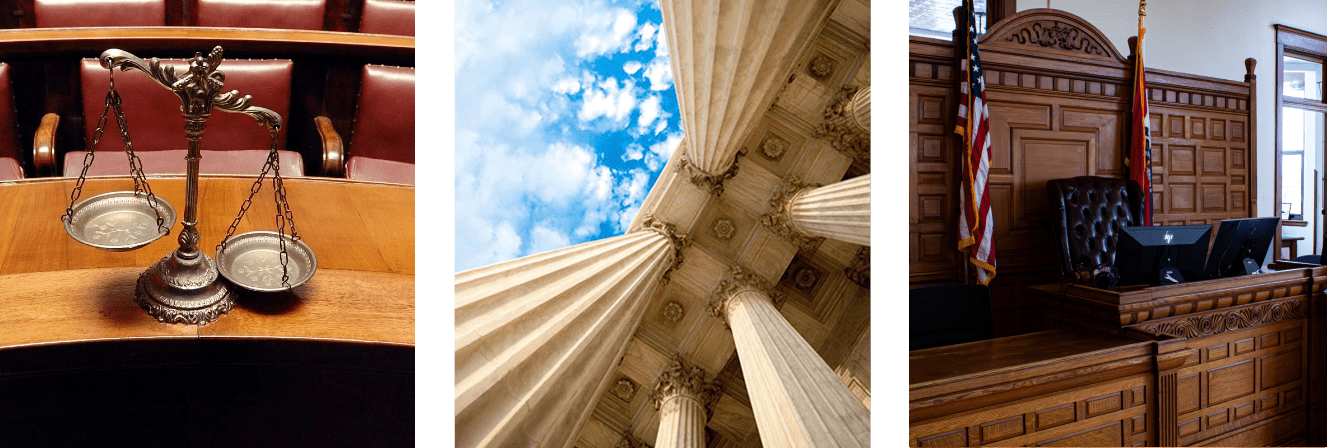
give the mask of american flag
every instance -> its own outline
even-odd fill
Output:
[[[1144,22],[1146,0],[1141,0],[1139,12],[1139,27],[1135,55],[1135,83],[1133,95],[1133,119],[1131,145],[1129,155],[1126,159],[1126,164],[1129,168],[1130,178],[1135,180],[1141,187],[1143,208],[1141,225],[1152,226],[1152,206],[1151,169],[1152,162],[1150,136],[1150,124],[1143,58],[1143,40],[1145,31]]]
[[[964,13],[960,17],[958,42],[964,42],[964,58],[960,62],[961,79],[957,126],[955,132],[963,138],[963,178],[960,190],[959,250],[967,254],[970,263],[976,266],[978,279],[981,284],[986,285],[995,277],[996,265],[993,243],[993,222],[990,196],[987,189],[990,158],[989,116],[977,44],[977,33],[974,6],[972,0],[964,0]]]

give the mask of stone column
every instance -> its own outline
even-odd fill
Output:
[[[673,226],[646,217],[642,228],[627,234],[462,272],[456,275],[455,427],[457,447],[569,447],[608,383],[609,377],[637,326],[649,300],[670,271],[681,262],[681,252],[689,243],[687,236],[676,233]]]
[[[744,138],[753,130],[760,115],[771,106],[779,89],[788,82],[787,68],[797,65],[795,59],[802,55],[817,30],[824,26],[839,0],[768,0],[757,2],[745,2],[733,0],[662,0],[663,29],[666,35],[685,139],[689,143],[684,156],[701,170],[715,176],[722,175],[732,162]]]
[[[791,221],[797,230],[805,234],[830,238],[870,247],[870,173],[861,176],[826,186],[804,190],[793,197],[788,208]]]
[[[777,298],[766,281],[739,268],[733,268],[729,279],[722,281],[712,304],[712,312],[726,321],[732,332],[762,443],[765,448],[798,447],[868,447],[870,443],[869,411],[844,385],[820,356],[776,309],[774,302]]]
[[[854,130],[869,135],[870,131],[870,119],[871,115],[870,90],[870,86],[866,86],[859,89],[852,97],[848,110],[851,117],[850,123],[855,126]]]
[[[655,448],[703,448],[707,446],[704,429],[707,423],[708,411],[718,397],[720,389],[716,382],[708,381],[706,373],[700,367],[687,364],[679,355],[674,358],[672,365],[662,373],[652,397],[656,408],[660,413],[660,423],[655,444]]]

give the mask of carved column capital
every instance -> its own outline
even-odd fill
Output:
[[[633,435],[630,429],[623,431],[622,437],[612,448],[654,448]]]
[[[813,251],[824,238],[807,235],[799,230],[792,220],[791,207],[794,200],[799,193],[822,185],[813,183],[803,183],[798,176],[791,176],[783,180],[781,185],[768,202],[770,211],[760,217],[760,222],[774,233],[784,238],[804,251]]]
[[[666,282],[670,280],[671,273],[681,265],[683,261],[683,251],[691,245],[691,238],[688,234],[678,231],[675,225],[661,220],[651,214],[645,216],[641,223],[641,227],[637,230],[644,230],[653,231],[660,234],[669,239],[673,247],[673,260],[671,264],[665,271],[663,275],[663,281]]]
[[[680,395],[684,395],[693,398],[709,412],[713,412],[713,406],[722,393],[722,383],[710,377],[701,367],[687,363],[679,354],[675,354],[671,363],[661,374],[655,388],[650,397],[655,409],[659,410],[667,400]]]
[[[710,310],[712,315],[721,319],[727,324],[726,310],[730,301],[740,293],[750,291],[757,292],[768,298],[775,307],[779,306],[783,302],[784,298],[782,294],[775,290],[773,284],[758,275],[739,266],[732,266],[725,279],[721,280],[719,285],[713,293],[713,298],[710,304]]]
[[[823,113],[823,120],[813,131],[813,136],[826,141],[833,148],[856,160],[869,164],[870,160],[870,132],[862,124],[869,125],[869,87],[862,98],[856,98],[859,88],[855,86],[843,86],[834,102],[827,106]],[[853,109],[865,107],[865,112],[859,112]]]
[[[715,197],[720,197],[724,190],[723,183],[728,179],[735,177],[739,169],[738,160],[747,153],[744,148],[739,150],[727,170],[718,174],[712,174],[705,171],[684,155],[680,158],[677,170],[682,175],[686,176],[692,184],[706,190]]]

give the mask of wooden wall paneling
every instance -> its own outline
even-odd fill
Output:
[[[1204,444],[1246,429],[1249,425],[1284,414],[1302,411],[1306,400],[1305,369],[1308,365],[1304,348],[1305,322],[1303,318],[1190,340],[1188,346],[1197,350],[1198,362],[1179,369],[1177,373],[1177,433],[1179,444],[1185,446]],[[1273,443],[1287,438],[1285,434],[1273,434],[1255,443],[1260,446]]]
[[[910,167],[909,220],[909,257],[911,282],[915,285],[930,283],[944,284],[961,281],[962,254],[957,250],[957,178],[962,174],[958,169],[959,140],[953,132],[953,122],[957,99],[956,77],[952,56],[952,46],[949,42],[930,39],[913,38],[913,54],[910,59],[909,106],[909,163]]]

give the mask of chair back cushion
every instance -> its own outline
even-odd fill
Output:
[[[126,72],[117,70],[114,83],[123,100],[123,108],[135,151],[187,149],[180,98],[154,81],[146,74],[135,70]],[[239,90],[240,94],[253,96],[252,105],[268,108],[281,115],[283,121],[288,119],[290,106],[292,61],[288,60],[223,60],[219,68],[225,75],[224,91]],[[270,139],[269,131],[249,115],[223,111],[214,108],[207,120],[200,149],[214,151],[243,150],[267,150]],[[105,97],[108,90],[108,72],[94,59],[84,59],[81,66],[81,72],[86,148],[90,148],[97,121],[105,109]],[[111,110],[107,118],[106,130],[96,151],[123,151],[124,146]],[[187,73],[187,63],[183,60],[162,60],[163,64],[173,65],[177,74]],[[288,125],[283,125],[279,134],[278,149],[285,149],[285,136]]]
[[[1047,181],[1047,193],[1053,220],[1057,251],[1060,257],[1062,273],[1067,276],[1079,271],[1090,270],[1102,265],[1114,266],[1116,248],[1122,227],[1141,225],[1142,205],[1140,188],[1135,181],[1121,179],[1087,176]]]
[[[212,27],[261,28],[299,30],[323,30],[326,0],[198,0],[198,26]]]
[[[142,26],[165,26],[165,0],[35,0],[33,6],[37,28],[60,27],[111,27]]]
[[[14,158],[6,157],[0,157],[0,181],[15,180],[24,178],[21,168],[18,163]]]
[[[989,289],[981,285],[943,285],[910,289],[909,350],[917,350],[989,339],[995,337],[992,306]]]
[[[414,112],[414,68],[409,68],[371,65],[367,65],[362,69],[361,86],[353,133],[348,152],[351,157],[366,157],[414,164],[415,143],[414,136],[415,121]]]
[[[269,154],[269,150],[233,150],[231,151],[200,151],[199,170],[200,174],[235,175],[259,175]],[[165,150],[139,153],[142,171],[146,174],[169,174],[184,175],[187,171],[187,150]],[[125,176],[130,173],[127,158],[123,153],[99,153],[86,174],[90,176]],[[282,176],[303,176],[303,160],[299,153],[288,151],[278,151],[280,162],[279,170]],[[64,155],[64,177],[79,177],[86,152],[80,151],[70,151]]]
[[[366,33],[408,36],[414,36],[414,1],[386,0],[365,0],[362,11],[359,32]]]

